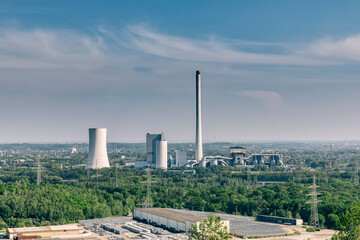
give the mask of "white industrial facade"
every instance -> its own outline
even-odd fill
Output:
[[[110,166],[107,153],[107,146],[106,137],[107,129],[105,128],[90,128],[89,131],[89,152],[86,167],[86,169],[98,169],[107,167],[111,167]]]
[[[167,142],[164,138],[164,134],[163,133],[159,134],[153,134],[147,133],[146,138],[146,157],[148,165],[149,165],[153,168],[158,168],[167,169],[168,161],[168,157]]]
[[[189,232],[193,224],[196,224],[200,222],[205,219],[197,217],[181,213],[174,212],[169,209],[155,208],[140,208],[134,210],[134,218],[139,220],[144,221],[150,224],[178,232]]]
[[[156,142],[156,168],[168,169],[167,168],[168,162],[168,158],[167,141],[165,140],[161,140]]]
[[[205,218],[183,213],[166,208],[135,208],[134,211],[133,218],[136,220],[144,221],[150,224],[164,228],[174,232],[189,232],[194,224],[198,225],[201,221],[205,220]],[[228,220],[222,220],[223,225],[227,227],[228,231],[230,229],[230,225]]]

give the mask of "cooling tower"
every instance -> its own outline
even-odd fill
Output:
[[[107,152],[106,139],[106,135],[107,129],[105,128],[90,128],[89,131],[89,152],[86,167],[86,169],[92,169],[110,167]]]
[[[167,169],[168,161],[167,145],[167,141],[162,139],[162,140],[156,142],[156,169],[160,168],[165,169]]]
[[[201,80],[200,71],[196,71],[196,133],[195,152],[195,158],[196,162],[200,162],[201,161],[203,157],[202,140],[202,135],[201,116]]]

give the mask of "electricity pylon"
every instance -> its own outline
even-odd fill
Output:
[[[358,169],[358,164],[357,162],[355,166],[354,177],[354,184],[359,184],[359,180]]]
[[[41,182],[41,167],[40,156],[38,156],[37,169],[37,184],[38,186]]]
[[[118,167],[117,158],[115,161],[115,186],[117,189],[118,185]]]
[[[151,169],[149,166],[147,173],[147,197],[146,201],[145,208],[148,208],[152,206],[151,189]]]
[[[310,196],[313,198],[309,201],[305,203],[311,204],[311,214],[310,225],[317,228],[319,227],[318,207],[318,203],[322,201],[320,200],[318,200],[317,197],[319,194],[316,189],[318,187],[316,184],[316,183],[315,174],[313,177],[313,185],[308,188],[313,188],[312,193],[311,193],[306,196]]]
[[[151,208],[152,206],[151,188],[152,179],[151,178],[151,168],[149,163],[147,170],[146,168],[147,174],[147,180],[141,183],[146,183],[147,185],[147,196],[145,201],[136,205],[140,206],[143,206],[145,208]]]

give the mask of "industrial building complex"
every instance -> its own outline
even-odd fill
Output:
[[[302,227],[302,220],[298,219],[259,215],[257,218],[244,216],[228,214],[164,208],[135,208],[131,217],[110,217],[99,219],[80,220],[78,224],[74,224],[55,226],[12,228],[7,229],[6,236],[10,239],[20,240],[39,239],[72,239],[95,240],[99,239],[104,240],[126,240],[137,239],[182,240],[189,239],[189,232],[193,225],[198,224],[210,215],[221,218],[222,223],[232,236],[241,236],[244,238],[263,238],[270,239],[275,235],[279,239],[293,239],[290,235],[298,235],[300,230],[302,238],[293,238],[296,239],[308,239],[306,230]],[[326,234],[331,238],[333,231]],[[319,235],[325,235],[320,232]],[[329,239],[327,238],[318,238],[321,239]]]
[[[158,134],[154,134],[146,133],[146,159],[135,162],[134,166],[137,168],[160,168],[165,169],[169,167],[192,167],[197,166],[208,167],[216,165],[242,167],[253,167],[257,165],[262,165],[270,167],[280,166],[284,166],[282,154],[273,153],[254,153],[247,157],[247,149],[243,147],[230,147],[229,152],[230,157],[224,156],[204,156],[203,151],[202,135],[201,100],[201,76],[200,71],[196,71],[195,80],[195,108],[196,112],[195,125],[195,140],[194,159],[188,159],[185,151],[175,150],[175,161],[168,154],[167,142],[164,138],[164,133]]]
[[[90,239],[98,239],[102,236],[113,235],[113,239],[188,239],[190,229],[204,220],[210,215],[221,217],[222,223],[231,234],[240,235],[248,237],[262,236],[285,235],[291,233],[282,226],[292,225],[302,225],[302,219],[281,218],[272,216],[258,216],[256,220],[252,217],[248,217],[237,215],[195,211],[164,208],[135,208],[132,217],[110,217],[102,219],[98,219],[82,220],[78,222],[81,224],[75,224],[55,226],[24,228],[8,228],[7,235],[10,239],[14,238],[25,239],[34,239],[41,238],[45,239],[54,238],[62,238],[73,239],[77,238]],[[116,236],[120,236],[122,238],[114,238]]]

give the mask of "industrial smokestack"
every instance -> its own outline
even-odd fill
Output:
[[[197,162],[201,161],[203,157],[202,140],[202,135],[201,116],[201,80],[200,71],[196,71],[196,130],[195,155],[195,159]]]
[[[106,139],[106,135],[107,129],[105,128],[90,128],[89,131],[89,152],[86,167],[86,169],[98,169],[108,167],[110,167],[107,152]]]

